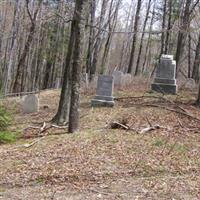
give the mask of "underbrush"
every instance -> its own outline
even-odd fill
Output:
[[[17,137],[15,133],[12,133],[8,131],[0,131],[0,144],[11,143],[11,142],[15,142]]]
[[[8,143],[10,142],[14,142],[16,139],[16,134],[9,131],[8,129],[11,124],[12,120],[12,116],[4,107],[0,106],[0,144]]]

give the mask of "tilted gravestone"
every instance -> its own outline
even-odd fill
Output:
[[[96,95],[92,101],[91,100],[91,105],[95,107],[96,106],[104,106],[113,107],[114,105],[113,91],[114,83],[113,76],[104,75],[100,75],[98,78],[97,84],[97,88]]]
[[[173,60],[173,56],[171,55],[162,55],[158,66],[156,71],[156,75],[154,81],[154,82],[151,86],[152,90],[166,94],[176,94],[177,92],[177,87],[175,75],[176,75],[176,61]]]
[[[27,113],[25,114],[37,112],[39,111],[39,100],[37,96],[38,95],[32,94],[25,96],[22,101],[22,105],[23,113]]]

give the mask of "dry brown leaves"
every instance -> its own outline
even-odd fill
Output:
[[[81,120],[81,132],[73,135],[52,135],[47,137],[30,148],[25,148],[20,145],[33,140],[20,140],[15,144],[0,146],[0,185],[6,188],[26,187],[52,185],[56,188],[61,187],[72,188],[78,191],[84,191],[87,193],[98,193],[93,199],[98,199],[98,195],[101,194],[103,199],[133,199],[133,197],[140,199],[200,199],[200,179],[199,175],[200,171],[200,123],[195,120],[183,115],[158,108],[137,106],[129,106],[136,103],[140,104],[151,99],[135,100],[124,100],[117,103],[116,107],[112,108],[99,108],[93,109],[89,107],[88,97],[82,102],[81,112],[88,115]],[[50,108],[40,111],[39,115],[28,115],[25,124],[20,113],[16,114],[16,123],[24,122],[20,127],[24,128],[30,125],[31,121],[37,122],[48,121],[53,115],[57,105],[58,94],[52,93],[41,94],[41,106],[47,104]],[[106,128],[109,123],[123,118],[127,120],[126,123],[135,129],[141,129],[149,126],[149,122],[153,125],[158,124],[168,129],[157,129],[152,131],[147,134],[138,134],[134,131],[128,132],[125,130],[111,130]],[[190,105],[184,104],[180,106],[196,117],[200,117],[200,110]],[[160,103],[166,106],[173,106],[176,110],[178,108],[166,101],[160,102],[160,99],[154,98],[151,103]],[[52,94],[51,102],[46,102],[46,96],[51,97]],[[134,91],[126,95],[133,96]]]

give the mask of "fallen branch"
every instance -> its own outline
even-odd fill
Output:
[[[169,111],[177,113],[188,117],[195,120],[200,121],[200,119],[196,117],[185,111],[183,111],[175,110],[175,109],[160,105],[150,104],[135,104],[135,106],[139,106],[154,107],[164,109]]]
[[[135,99],[148,98],[152,98],[161,99],[164,97],[158,96],[147,96],[144,95],[140,96],[133,96],[119,97],[115,97],[114,100],[117,101],[129,99]]]
[[[44,133],[51,128],[64,129],[68,128],[66,127],[68,126],[59,126],[52,124],[48,124],[45,122],[42,123],[44,124],[40,127],[30,126],[26,128],[23,130],[24,132],[28,130],[29,129],[38,129],[39,130],[37,134],[37,136],[42,137],[43,137]]]
[[[45,137],[48,133],[46,134],[44,133],[48,130],[52,128],[62,129],[66,129],[69,127],[67,126],[66,125],[68,125],[68,122],[65,123],[65,125],[66,126],[60,126],[56,125],[52,123],[51,124],[51,120],[50,122],[43,122],[41,127],[33,126],[28,126],[28,127],[23,129],[24,132],[28,130],[29,129],[37,129],[39,130],[37,134],[37,135],[32,136],[31,138],[39,137],[43,137],[45,134]],[[82,118],[88,115],[89,114],[85,114],[81,116],[79,117]],[[28,147],[30,145],[29,143]],[[32,143],[31,146],[33,145]]]
[[[23,131],[25,131],[29,129],[40,129],[42,127],[29,126],[23,129]]]
[[[121,123],[117,122],[111,122],[110,125],[111,129],[120,129],[129,130],[130,128],[130,127]]]
[[[153,130],[161,129],[161,128],[165,129],[169,129],[167,127],[163,127],[159,125],[154,125],[156,126],[152,126],[142,129],[140,132],[140,134],[143,134],[149,132]]]
[[[39,138],[35,140],[31,143],[27,143],[23,145],[23,147],[28,148],[32,147],[34,145],[45,138],[48,134],[47,132],[46,134]]]
[[[129,126],[127,120],[125,119],[123,119],[119,122],[115,122],[117,121],[112,122],[109,124],[109,128],[114,129],[120,129],[128,131],[135,131],[136,133],[140,133],[135,129],[131,127],[133,126]]]
[[[177,104],[177,103],[169,99],[168,99],[164,96],[147,96],[144,95],[140,96],[136,96],[122,97],[115,98],[116,102],[117,101],[128,99],[135,99],[150,98],[159,99],[164,101],[170,103],[178,108],[184,112],[188,113],[187,112],[187,110],[185,110],[182,106],[178,105]],[[180,103],[182,104],[181,101]]]
[[[43,137],[39,137],[41,138],[35,140],[31,143],[27,143],[23,145],[23,147],[28,148],[32,147],[34,145],[43,139],[44,139],[44,135]]]

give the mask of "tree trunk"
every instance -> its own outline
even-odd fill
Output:
[[[128,73],[132,74],[133,70],[134,59],[135,53],[136,44],[138,32],[138,26],[140,18],[140,12],[142,1],[140,0],[138,0],[137,5],[136,15],[135,16],[134,28],[133,32],[134,30],[133,36],[132,45],[130,57],[128,69],[127,73]],[[136,73],[135,74],[136,76]]]
[[[102,59],[101,65],[101,69],[100,73],[103,74],[104,74],[106,68],[107,60],[109,54],[110,48],[112,41],[113,35],[113,31],[114,31],[116,27],[118,14],[119,8],[121,1],[122,0],[118,0],[116,3],[115,9],[112,17],[112,11],[114,7],[113,4],[113,0],[111,2],[109,13],[109,17],[108,15],[109,19],[108,20],[109,27],[109,31],[105,46]]]
[[[196,47],[196,51],[195,58],[193,66],[192,78],[197,82],[200,80],[200,68],[199,70],[200,66],[200,34],[199,32],[198,42]]]
[[[91,74],[92,68],[91,70],[92,66],[93,54],[93,49],[94,41],[95,31],[94,27],[95,19],[96,3],[96,0],[91,0],[90,5],[90,18],[89,22],[90,20],[89,35],[89,39],[87,55],[86,68],[87,73]]]
[[[79,126],[79,103],[80,87],[81,75],[81,71],[83,56],[84,37],[85,17],[85,13],[86,7],[88,7],[88,0],[76,0],[76,6],[74,16],[74,33],[75,38],[73,56],[72,73],[72,77],[71,98],[70,106],[69,121],[69,133],[73,133],[78,130]]]
[[[146,13],[145,19],[143,27],[141,39],[139,49],[138,56],[137,60],[136,67],[135,75],[137,76],[139,74],[140,62],[141,55],[142,51],[145,33],[147,22],[149,17],[149,13],[151,5],[151,0],[149,0]]]
[[[189,32],[188,39],[188,78],[191,78],[191,36]]]
[[[96,40],[94,45],[93,58],[92,64],[89,72],[89,78],[90,82],[92,81],[96,72],[97,65],[99,52],[100,46],[100,45],[102,38],[101,38],[103,25],[105,18],[106,11],[106,7],[108,2],[107,0],[102,0],[101,12],[99,21],[98,30],[96,36]]]
[[[166,17],[166,12],[167,4],[167,0],[164,0],[163,8],[163,12],[162,27],[161,42],[161,47],[159,59],[164,52],[165,46],[165,33],[164,29],[165,31]]]
[[[4,89],[4,93],[5,95],[10,92],[12,80],[12,71],[14,56],[15,56],[14,52],[16,48],[17,44],[16,37],[17,37],[18,29],[19,23],[18,25],[18,20],[16,20],[19,14],[19,2],[20,1],[16,0],[14,10],[13,20],[12,25],[12,34],[11,45],[9,51],[9,59],[8,64],[6,77]]]
[[[64,125],[68,122],[69,118],[69,111],[71,91],[71,70],[72,54],[74,49],[75,35],[75,20],[72,21],[71,29],[70,38],[68,46],[68,50],[65,63],[65,67],[64,71],[63,82],[62,86],[61,93],[58,110],[56,114],[52,120],[55,123],[59,125]]]
[[[32,42],[34,33],[36,27],[36,23],[37,15],[39,11],[40,7],[42,3],[42,0],[40,0],[38,6],[35,11],[32,17],[29,8],[29,2],[30,1],[26,0],[26,4],[27,12],[30,18],[31,22],[30,28],[29,30],[28,37],[26,41],[25,46],[23,50],[22,55],[21,55],[17,66],[17,70],[15,79],[13,88],[13,92],[22,92],[23,86],[23,76],[24,76],[23,72],[25,65],[26,58],[28,54],[30,46]]]
[[[169,0],[168,5],[168,22],[166,35],[165,42],[165,47],[164,54],[168,54],[169,52],[169,41],[170,37],[171,25],[172,11],[172,0]]]
[[[185,40],[189,30],[190,12],[190,10],[191,0],[186,0],[186,3],[183,15],[183,17],[181,17],[181,23],[179,28],[178,37],[176,52],[176,54],[175,58],[177,66],[176,70],[177,72],[176,77],[178,74],[180,65],[180,61],[182,54],[183,56],[185,44]]]
[[[199,87],[198,94],[196,102],[197,105],[200,106],[200,81],[199,83]]]
[[[88,0],[76,0],[75,9],[73,18],[71,26],[71,31],[69,43],[68,47],[68,51],[65,64],[65,68],[62,87],[60,100],[58,110],[56,116],[51,120],[57,124],[62,125],[66,124],[69,120],[69,132],[71,133],[75,132],[78,128],[79,122],[79,106],[80,80],[81,74],[82,56],[83,42],[84,38],[85,20],[85,10],[85,6],[88,6]]]
[[[144,56],[144,61],[142,67],[142,72],[143,74],[146,70],[146,63],[148,55],[149,48],[151,45],[151,33],[153,26],[155,15],[155,6],[156,4],[154,3],[152,15],[151,20],[149,27],[149,34],[148,36],[146,48]]]

